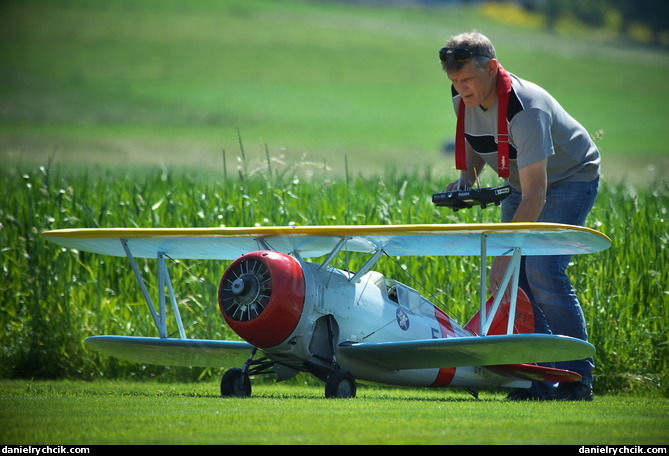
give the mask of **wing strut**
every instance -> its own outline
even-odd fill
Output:
[[[159,269],[158,268],[159,291],[160,306],[163,317],[163,323],[165,323],[165,295],[163,291],[167,287],[171,303],[172,309],[175,315],[175,319],[179,330],[180,338],[185,339],[186,337],[183,325],[171,280],[164,259],[165,254],[161,251],[157,256]]]
[[[360,269],[354,276],[349,279],[352,283],[356,282],[374,266],[378,261],[381,256],[384,252],[383,249],[377,249],[373,255]]]
[[[521,247],[515,247],[510,249],[500,256],[504,256],[512,252],[512,256],[493,301],[489,315],[486,313],[486,294],[487,279],[486,275],[487,265],[487,235],[483,234],[481,238],[480,271],[480,334],[484,337],[489,329],[509,283],[512,279],[509,315],[507,329],[507,334],[513,334],[513,328],[517,297],[518,286],[521,261]]]
[[[486,312],[486,300],[487,292],[486,294],[487,274],[486,276],[487,268],[487,235],[482,233],[480,243],[480,329],[479,333],[486,336],[485,327],[489,325],[486,324],[487,317]]]
[[[323,270],[330,265],[336,255],[341,251],[344,246],[346,242],[351,237],[346,236],[342,236],[336,245],[324,261],[319,267],[319,270]]]
[[[165,254],[162,251],[157,253],[158,271],[159,310],[157,311],[149,294],[133,255],[128,245],[127,239],[121,238],[120,240],[126,255],[129,261],[140,286],[142,292],[159,334],[160,338],[168,338],[167,332],[166,315],[165,288],[167,288],[174,313],[180,336],[183,340],[186,338],[185,332],[175,296],[174,291],[164,258]]]

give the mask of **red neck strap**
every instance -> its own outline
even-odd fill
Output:
[[[507,113],[509,94],[512,89],[512,82],[508,73],[498,64],[497,84],[498,106],[498,131],[497,135],[498,149],[498,175],[501,177],[509,177],[508,126],[506,117]],[[465,105],[461,100],[458,109],[458,117],[456,131],[456,169],[461,170],[466,170],[465,135]]]

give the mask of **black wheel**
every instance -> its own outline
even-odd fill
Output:
[[[356,383],[355,379],[351,373],[345,370],[339,370],[335,372],[327,379],[325,387],[325,398],[354,398],[356,394]]]
[[[244,376],[241,369],[237,368],[233,368],[225,372],[221,381],[221,395],[224,397],[247,397],[251,396],[251,384],[248,376]]]

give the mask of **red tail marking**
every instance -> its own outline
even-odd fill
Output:
[[[519,287],[514,322],[514,329],[513,333],[535,333],[533,308],[531,303],[525,292]],[[508,316],[510,305],[508,301],[502,301],[493,319],[493,321],[488,331],[487,335],[503,335],[507,333]],[[477,312],[465,326],[465,328],[473,333],[478,335],[480,330],[480,312]],[[490,311],[493,301],[492,297],[486,302],[486,311]]]

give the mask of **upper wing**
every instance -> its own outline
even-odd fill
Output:
[[[555,362],[588,358],[595,353],[595,348],[587,342],[565,336],[542,334],[513,334],[511,335],[500,335],[464,337],[396,342],[343,344],[338,347],[338,352],[346,356],[377,365],[391,370],[437,368],[474,366],[491,366],[511,364]]]
[[[164,253],[175,259],[234,259],[252,250],[269,249],[286,253],[296,252],[305,257],[316,257],[328,254],[343,241],[343,250],[366,253],[382,250],[390,256],[439,256],[478,255],[481,251],[481,237],[485,236],[487,253],[492,256],[505,255],[511,248],[521,247],[523,255],[558,255],[592,253],[608,248],[612,241],[601,233],[587,228],[568,225],[540,223],[508,223],[502,224],[395,225],[221,228],[151,229],[82,229],[49,231],[42,234],[49,240],[67,247],[114,256],[126,256],[120,239],[124,239],[135,257],[155,258],[158,253]]]
[[[176,339],[145,337],[117,336],[94,336],[85,339],[86,344],[99,352],[122,359],[142,364],[152,364],[174,366],[197,367],[229,367],[243,364],[250,356],[253,346],[245,342],[192,339]]]

